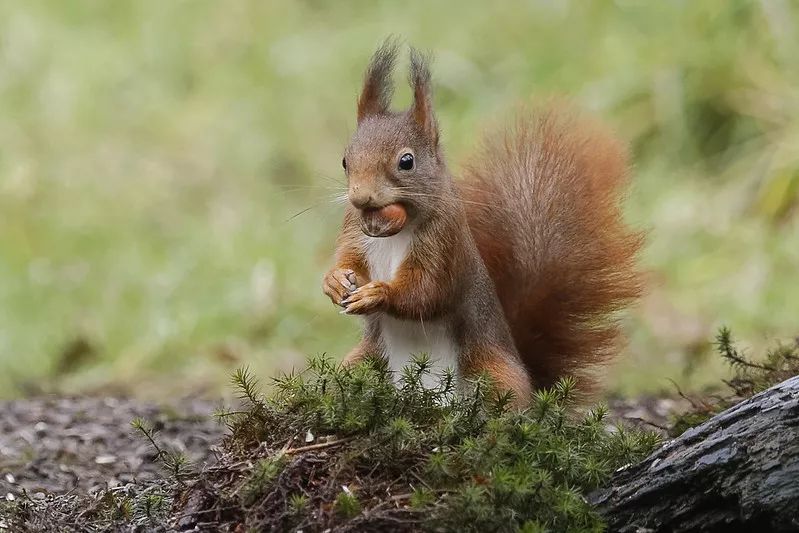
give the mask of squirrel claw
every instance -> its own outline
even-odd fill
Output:
[[[353,290],[357,289],[357,280],[354,271],[347,269],[334,268],[325,275],[322,284],[323,291],[331,300],[335,305],[341,305],[342,301],[350,297]]]
[[[379,311],[385,307],[388,299],[388,286],[383,282],[371,282],[358,288],[350,293],[346,298],[341,301],[341,305],[345,307],[343,314],[359,315],[368,314]]]

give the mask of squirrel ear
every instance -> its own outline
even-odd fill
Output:
[[[411,48],[410,63],[410,82],[413,92],[413,103],[411,111],[414,120],[435,145],[437,145],[439,135],[437,122],[433,108],[431,81],[431,74],[429,66],[429,56],[424,55],[415,48]]]
[[[365,74],[362,91],[358,99],[357,112],[357,119],[359,123],[367,116],[386,113],[389,108],[394,87],[391,78],[398,50],[398,42],[390,37],[375,51]]]

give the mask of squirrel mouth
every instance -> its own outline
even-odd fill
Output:
[[[361,228],[364,234],[373,237],[388,237],[399,233],[403,228],[407,221],[407,211],[404,206],[398,203],[393,203],[379,208],[369,208],[361,210]]]

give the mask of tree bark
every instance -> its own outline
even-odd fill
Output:
[[[630,532],[666,531],[671,532],[799,531],[799,375],[771,388],[719,414],[668,443],[642,462],[619,470],[608,487],[595,492],[588,498],[609,521],[609,531]]]

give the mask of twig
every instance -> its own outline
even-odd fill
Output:
[[[640,423],[651,426],[662,431],[666,432],[670,431],[668,427],[658,424],[640,417],[628,416],[624,416],[623,419],[625,420],[632,421]]]
[[[341,439],[320,443],[294,448],[286,449],[284,453],[287,455],[326,448],[346,443],[351,441],[356,437],[349,437]]]
[[[414,471],[410,471],[411,475],[414,477],[423,485],[429,490],[433,490],[431,486],[420,476],[415,472]]]
[[[669,378],[666,378],[675,388],[679,396],[689,402],[693,408],[699,411],[707,413],[712,411],[712,407],[705,402],[698,400],[692,398],[683,393],[678,384],[673,380]]]
[[[732,361],[742,366],[747,367],[754,368],[766,371],[775,371],[776,369],[771,366],[757,363],[750,361],[730,351],[726,351],[725,356]]]

